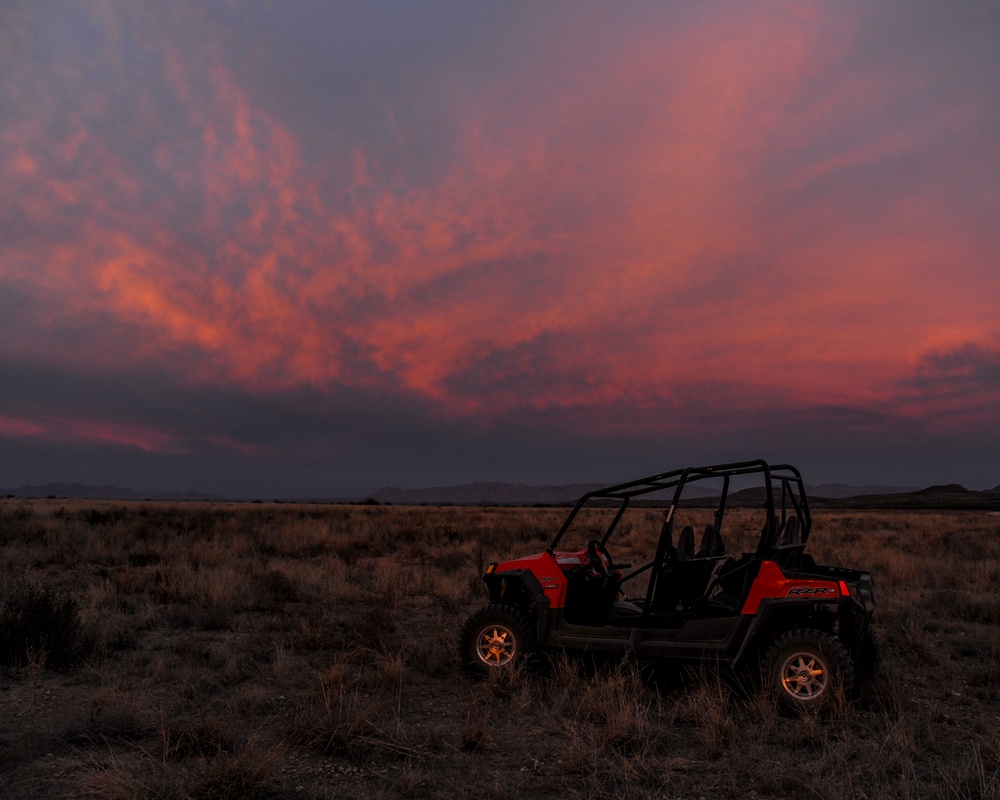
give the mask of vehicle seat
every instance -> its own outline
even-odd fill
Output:
[[[678,540],[677,549],[677,560],[679,561],[691,559],[695,557],[694,542],[694,531],[693,526],[688,525],[683,528]]]
[[[798,518],[793,516],[787,520],[781,542],[782,547],[800,544]]]
[[[613,603],[612,611],[614,616],[619,618],[641,616],[643,612],[643,607],[634,601],[626,600],[618,600]]]
[[[721,535],[713,523],[706,526],[696,558],[707,558],[720,556],[724,554],[725,548]]]
[[[708,605],[717,609],[729,611],[737,611],[745,599],[757,571],[758,562],[749,554],[744,554],[738,561],[730,557],[723,560],[714,574],[708,593]]]

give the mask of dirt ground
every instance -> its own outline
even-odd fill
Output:
[[[877,582],[884,667],[857,703],[845,703],[821,718],[788,719],[741,677],[711,672],[652,672],[633,664],[597,663],[556,655],[546,669],[475,682],[461,671],[454,644],[463,620],[485,601],[479,571],[495,555],[541,550],[562,510],[165,505],[6,500],[0,508],[4,598],[11,599],[27,583],[73,601],[81,624],[66,656],[40,648],[0,669],[0,798],[537,798],[554,796],[588,798],[983,798],[1000,796],[1000,559],[1000,518],[982,513],[824,512],[816,519],[815,548],[822,561],[870,567]]]

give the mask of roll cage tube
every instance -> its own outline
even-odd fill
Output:
[[[762,532],[755,555],[762,556],[773,547],[776,534],[784,526],[790,510],[801,519],[801,541],[805,545],[811,529],[811,517],[801,475],[798,469],[788,464],[769,465],[765,460],[756,460],[674,470],[602,488],[584,494],[574,506],[547,549],[552,554],[582,509],[595,501],[613,501],[619,504],[617,511],[600,540],[602,546],[606,546],[633,499],[659,491],[675,489],[667,509],[654,560],[627,576],[631,577],[656,564],[661,564],[672,548],[673,516],[686,485],[710,478],[722,478],[723,484],[719,504],[715,512],[716,529],[721,533],[730,489],[730,479],[735,476],[760,473],[766,495],[765,507],[767,511],[766,529]],[[775,513],[774,483],[781,487],[781,512],[780,521]]]
[[[621,507],[605,533],[602,540],[605,544],[633,498],[648,494],[653,492],[675,488],[672,506],[676,506],[683,487],[686,483],[713,477],[761,472],[768,473],[770,468],[763,460],[747,461],[728,464],[675,470],[606,487],[586,493],[576,503],[548,548],[552,553],[581,510],[591,502],[597,500],[611,500],[621,502]]]
[[[768,512],[767,530],[762,532],[755,553],[756,557],[765,557],[779,545],[778,538],[791,515],[798,517],[801,523],[800,539],[803,546],[807,543],[811,530],[811,515],[801,476],[795,468],[787,464],[773,467],[773,471],[788,470],[793,475],[775,475],[774,480],[780,485],[781,491],[780,518],[775,513],[772,482],[768,481],[767,488],[768,498],[766,507]]]

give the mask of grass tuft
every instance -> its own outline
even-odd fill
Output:
[[[52,666],[64,666],[77,660],[81,655],[82,628],[77,603],[74,599],[46,585],[41,585],[21,579],[13,582],[3,593],[0,609],[0,664],[14,665],[37,664]]]

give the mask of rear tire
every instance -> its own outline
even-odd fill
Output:
[[[859,673],[866,678],[872,678],[877,674],[882,661],[880,638],[875,630],[870,624],[861,636],[858,645],[858,662]]]
[[[782,710],[796,714],[824,709],[833,703],[838,693],[845,697],[849,696],[855,685],[855,666],[850,654],[838,638],[828,633],[812,629],[793,629],[779,636],[767,653],[762,677],[765,689],[770,692]]]
[[[855,696],[860,696],[864,686],[875,678],[879,671],[882,661],[880,640],[875,629],[869,625],[859,639],[855,653],[856,675]]]
[[[534,631],[526,616],[514,606],[495,604],[483,608],[473,614],[464,625],[460,637],[460,644],[463,666],[473,674],[481,677],[489,674],[495,670],[510,669],[529,663],[536,650]]]

